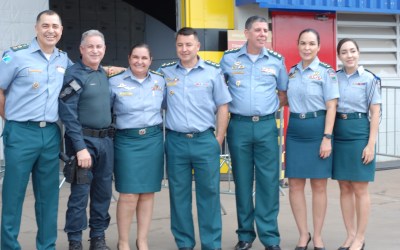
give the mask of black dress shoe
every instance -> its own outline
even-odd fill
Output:
[[[236,244],[235,249],[236,250],[246,250],[251,249],[252,245],[252,244],[253,243],[244,241],[240,241]]]
[[[351,248],[349,247],[341,247],[343,246],[340,247],[336,250],[348,250]]]
[[[265,250],[281,250],[280,246],[278,245],[273,245],[265,247]]]
[[[308,248],[308,246],[311,240],[311,235],[309,232],[309,238],[305,246],[296,246],[295,250],[307,250]]]

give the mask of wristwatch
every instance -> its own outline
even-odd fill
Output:
[[[332,134],[324,134],[323,136],[328,139],[332,139]]]

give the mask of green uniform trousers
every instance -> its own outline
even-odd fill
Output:
[[[170,196],[171,222],[171,230],[175,238],[178,248],[188,247],[192,249],[195,245],[195,238],[192,211],[192,169],[194,172],[198,220],[201,243],[201,249],[205,250],[221,248],[221,241],[222,227],[220,201],[220,174],[219,165],[220,147],[211,129],[204,132],[196,134],[191,138],[185,134],[172,131],[167,131],[166,142],[167,168]]]
[[[232,168],[235,184],[235,191],[237,212],[238,228],[236,232],[240,241],[253,242],[256,236],[254,228],[254,221],[256,222],[257,232],[260,240],[264,246],[279,245],[280,239],[278,228],[277,218],[279,210],[279,160],[278,133],[275,119],[262,120],[254,122],[250,120],[243,120],[231,119],[229,123],[227,137],[232,163]],[[255,207],[253,201],[253,185],[255,175]]]
[[[20,228],[22,211],[27,185],[32,172],[32,182],[35,199],[35,212],[37,225],[38,229],[36,239],[36,249],[40,250],[55,249],[55,244],[57,236],[57,220],[59,189],[59,168],[60,132],[58,125],[54,123],[47,123],[46,127],[40,128],[38,122],[21,122],[7,121],[3,133],[3,141],[5,148],[5,172],[3,184],[2,195],[1,249],[14,250],[21,249],[17,239]]]

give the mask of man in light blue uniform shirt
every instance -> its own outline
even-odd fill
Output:
[[[57,219],[59,186],[59,169],[60,131],[56,122],[58,118],[58,96],[61,89],[66,68],[71,64],[66,53],[58,50],[55,46],[61,37],[63,29],[59,15],[53,11],[48,10],[40,13],[37,17],[35,29],[37,35],[31,43],[12,47],[4,53],[0,65],[0,114],[5,121],[3,136],[6,169],[4,178],[2,194],[1,245],[0,249],[21,249],[18,241],[23,203],[27,185],[31,174],[35,200],[35,208],[38,230],[36,240],[36,249],[54,249],[57,235]]]
[[[191,28],[183,28],[177,32],[176,41],[177,54],[180,61],[163,65],[160,70],[164,74],[167,85],[167,101],[166,126],[168,130],[166,140],[167,170],[169,183],[171,214],[171,229],[177,245],[180,250],[192,250],[195,245],[195,239],[192,212],[192,171],[194,171],[199,228],[202,250],[221,249],[221,239],[222,229],[219,188],[220,174],[219,163],[220,147],[224,139],[228,120],[228,104],[232,100],[218,65],[209,61],[203,61],[197,54],[200,47],[197,32]],[[216,126],[216,135],[213,134]]]
[[[248,42],[241,48],[226,51],[221,61],[221,67],[227,81],[232,98],[229,108],[231,118],[228,128],[227,140],[231,156],[235,187],[238,227],[237,232],[239,240],[235,247],[236,250],[243,250],[250,249],[256,236],[254,225],[255,220],[259,238],[266,250],[278,250],[280,242],[277,219],[279,208],[279,160],[278,133],[275,118],[275,113],[281,105],[286,105],[287,73],[283,57],[277,53],[265,48],[268,31],[268,24],[265,18],[257,16],[252,16],[245,23],[245,34]],[[253,203],[253,187],[254,173],[256,182],[255,195],[255,207]]]

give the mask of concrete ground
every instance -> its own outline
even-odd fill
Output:
[[[395,250],[400,249],[400,169],[392,169],[394,170],[377,171],[375,182],[370,185],[370,190],[372,203],[370,220],[366,236],[366,249],[381,250]],[[159,250],[159,249],[170,250],[177,249],[170,231],[169,196],[167,188],[163,188],[161,192],[157,193],[156,198],[153,219],[149,236],[149,243],[150,249]],[[325,245],[327,250],[337,249],[345,238],[345,233],[340,210],[338,184],[330,179],[328,186],[328,209],[323,234]],[[288,189],[282,189],[286,194],[279,197],[281,206],[279,218],[280,231],[282,240],[281,245],[283,250],[294,249],[298,239],[298,232],[291,211],[287,195]],[[29,185],[24,206],[21,229],[19,239],[23,249],[34,250],[35,246],[36,226],[34,212],[34,200],[31,185]],[[222,216],[223,224],[222,249],[232,249],[237,242],[235,231],[237,225],[236,220],[235,197],[231,194],[221,194],[221,202],[227,214]],[[69,193],[69,185],[66,183],[61,187],[58,223],[58,232],[57,249],[63,250],[68,248],[67,236],[63,231],[65,220],[66,205]],[[106,233],[107,237],[107,242],[111,249],[116,249],[117,241],[117,229],[115,216],[116,208],[116,202],[112,202],[110,212],[112,217],[110,225]],[[221,181],[221,191],[233,191],[233,183]],[[136,222],[132,226],[131,248],[135,249]],[[265,249],[256,238],[252,249]],[[311,195],[309,185],[307,183],[306,196],[309,205],[311,201]],[[88,249],[88,231],[84,232],[84,249]],[[199,239],[197,234],[197,245],[195,249],[200,249]],[[194,219],[197,220],[196,212],[194,207]],[[310,231],[312,223],[309,217]],[[311,243],[309,249],[313,248]],[[309,215],[311,210],[309,206]],[[119,195],[114,193],[116,197]]]

